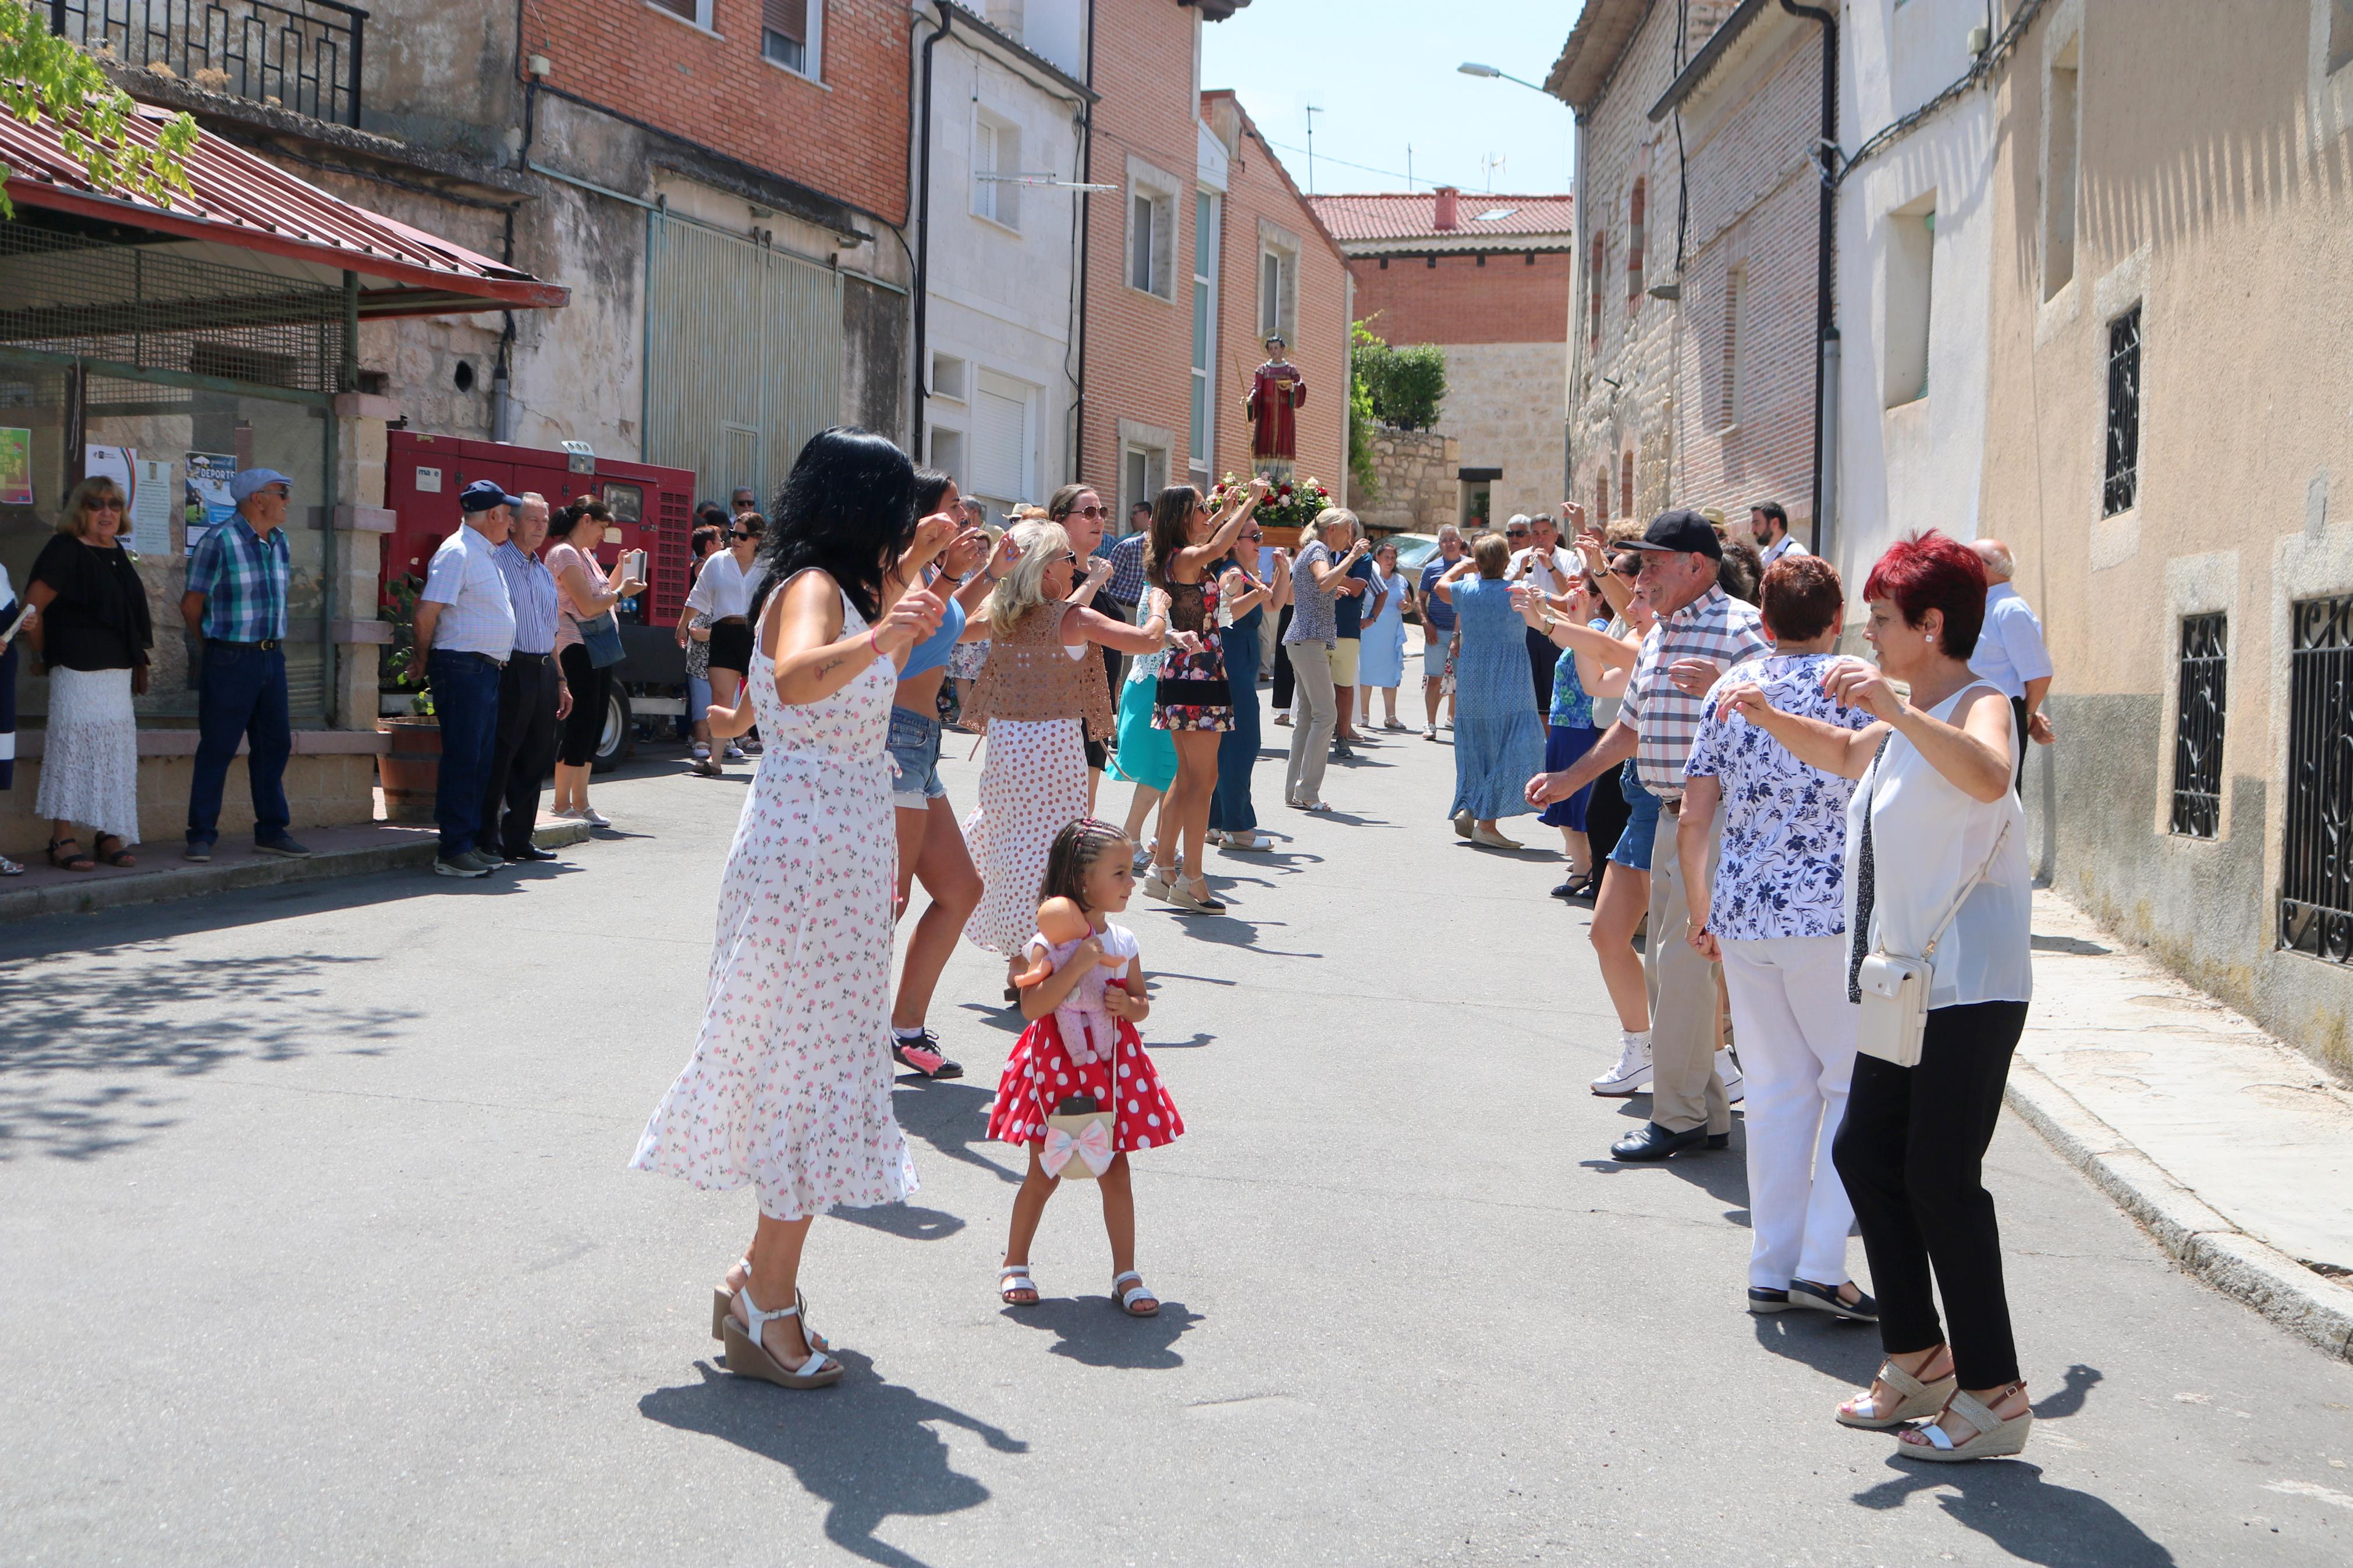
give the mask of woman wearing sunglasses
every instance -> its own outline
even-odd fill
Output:
[[[754,637],[749,615],[755,587],[764,570],[755,561],[765,521],[755,512],[745,512],[731,520],[723,542],[726,547],[707,558],[685,603],[688,609],[707,618],[710,627],[708,673],[714,707],[733,708],[753,658]],[[744,754],[732,743],[726,750],[727,760],[742,760]]]

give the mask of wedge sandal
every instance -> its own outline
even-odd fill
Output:
[[[815,1351],[796,1368],[768,1351],[761,1338],[765,1321],[799,1317],[800,1305],[771,1311],[760,1310],[746,1289],[736,1294],[744,1308],[749,1328],[736,1322],[732,1311],[723,1325],[725,1367],[731,1373],[760,1379],[790,1389],[815,1389],[839,1382],[846,1369],[822,1351]]]
[[[1899,1439],[1895,1449],[1899,1458],[1934,1463],[1958,1463],[2021,1454],[2034,1420],[2031,1407],[2006,1420],[1976,1397],[1956,1389],[1944,1408],[1968,1424],[1973,1435],[1957,1443],[1945,1428],[1932,1423],[1917,1428],[1924,1441],[1916,1443]],[[2014,1384],[1999,1397],[2023,1391],[2023,1384]]]
[[[1891,1409],[1866,1417],[1841,1405],[1835,1410],[1835,1417],[1841,1426],[1866,1430],[1888,1430],[1939,1413],[1957,1388],[1957,1378],[1950,1373],[1932,1383],[1924,1383],[1890,1361],[1883,1363],[1875,1378],[1895,1391],[1899,1399]],[[1862,1398],[1868,1402],[1868,1391]]]

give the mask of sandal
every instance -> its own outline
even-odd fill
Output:
[[[1002,1301],[1008,1306],[1026,1306],[1038,1304],[1041,1295],[1031,1278],[1028,1265],[1005,1265],[1000,1271],[999,1295]],[[1027,1291],[1027,1300],[1018,1299],[1020,1293]]]
[[[1899,1398],[1892,1409],[1864,1416],[1850,1406],[1872,1404],[1869,1392],[1837,1407],[1834,1417],[1841,1425],[1863,1430],[1888,1430],[1941,1411],[1957,1388],[1957,1378],[1951,1372],[1932,1383],[1924,1383],[1889,1360],[1882,1363],[1875,1379],[1895,1391]]]
[[[846,1369],[823,1352],[815,1350],[797,1368],[790,1367],[766,1348],[762,1336],[765,1321],[799,1317],[803,1308],[798,1304],[773,1311],[761,1310],[745,1289],[737,1293],[749,1324],[738,1324],[732,1310],[723,1324],[726,1369],[733,1373],[763,1379],[786,1388],[809,1390],[839,1382]]]
[[[1156,1315],[1160,1310],[1160,1302],[1143,1283],[1141,1274],[1132,1269],[1116,1275],[1112,1285],[1115,1304],[1130,1317],[1149,1317]],[[1150,1302],[1148,1309],[1139,1310],[1134,1304],[1140,1300]],[[1129,1281],[1135,1281],[1134,1287],[1123,1293],[1119,1287]]]
[[[128,868],[137,864],[137,858],[125,845],[120,836],[111,834],[100,834],[94,838],[93,847],[99,858],[111,866]],[[111,851],[105,847],[110,839],[114,843],[115,848]]]
[[[1186,910],[1202,913],[1222,913],[1228,906],[1214,896],[1204,879],[1196,879],[1189,881],[1172,881],[1166,892],[1162,896],[1166,901]]]
[[[1899,1457],[1928,1462],[1953,1463],[2021,1454],[2034,1418],[2031,1406],[2007,1420],[1984,1403],[1957,1388],[1945,1405],[1945,1411],[1958,1415],[1971,1428],[1971,1436],[1957,1443],[1944,1427],[1932,1422],[1916,1429],[1924,1440],[1916,1443],[1900,1438],[1895,1448]],[[2024,1390],[2023,1383],[2013,1383],[1997,1395],[1997,1402]]]
[[[16,877],[25,874],[25,866],[5,856],[0,856],[0,877]]]
[[[69,871],[87,872],[96,869],[96,859],[81,850],[77,838],[68,837],[61,838],[52,838],[47,847],[47,857],[53,868]],[[61,853],[70,847],[70,853]]]
[[[725,1325],[733,1294],[723,1283],[722,1287],[714,1288],[712,1326],[712,1339],[723,1342]],[[803,1315],[803,1335],[813,1350],[823,1351],[830,1348],[827,1340],[809,1324],[806,1317],[808,1308],[805,1294],[797,1291],[797,1305]],[[739,1260],[738,1266],[744,1269],[748,1279],[751,1264],[747,1258]]]

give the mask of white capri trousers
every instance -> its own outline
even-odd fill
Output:
[[[1847,1244],[1854,1212],[1832,1162],[1832,1142],[1845,1113],[1857,1051],[1858,1009],[1846,996],[1847,937],[1836,936],[1722,940],[1723,970],[1746,1089],[1746,1160],[1753,1241],[1750,1285],[1784,1290],[1794,1278],[1832,1287],[1848,1281]]]

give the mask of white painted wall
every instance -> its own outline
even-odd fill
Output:
[[[1837,508],[1832,552],[1850,589],[1849,622],[1861,620],[1860,584],[1879,554],[1898,535],[1934,526],[1964,540],[1998,529],[1978,510],[1986,424],[1994,138],[1991,96],[1980,89],[1961,98],[1847,176],[1837,205],[1838,321],[1842,341],[1839,394]],[[1967,73],[1968,31],[1985,21],[1983,0],[1852,0],[1842,11],[1841,141],[1848,152]],[[1935,215],[1926,396],[1888,407],[1891,357],[1889,335],[1891,303],[1900,324],[1907,283],[1921,274],[1904,245],[1920,238],[1919,226],[1895,215],[1916,211],[1933,192]]]
[[[1018,388],[1028,406],[1022,495],[991,494],[997,501],[1042,500],[1070,472],[1069,416],[1073,398],[1072,318],[1073,236],[1079,193],[1045,186],[1019,186],[1015,227],[976,213],[976,131],[982,116],[1018,129],[1021,170],[1074,179],[1078,146],[1072,101],[953,33],[934,52],[928,312],[926,352],[927,430],[960,435],[963,464],[973,467],[985,425],[1005,418],[1005,398]],[[942,353],[964,362],[963,397],[944,396],[932,382],[932,365]],[[1057,0],[1028,0],[1024,20],[1032,34],[1052,24]],[[927,435],[923,462],[948,452]],[[956,472],[960,486],[972,492],[971,475]]]

